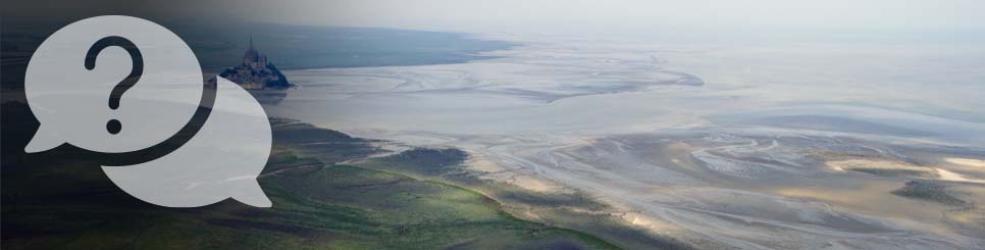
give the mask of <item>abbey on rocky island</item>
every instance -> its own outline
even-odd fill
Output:
[[[254,46],[253,40],[251,36],[248,50],[244,54],[242,64],[224,70],[218,75],[236,83],[248,90],[254,90],[272,88],[289,88],[291,85],[286,78],[273,64],[268,61],[267,56],[259,52]]]

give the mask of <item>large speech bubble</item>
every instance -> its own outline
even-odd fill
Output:
[[[160,25],[138,18],[122,16],[102,16],[85,19],[71,24],[57,31],[41,44],[30,60],[25,75],[25,94],[33,113],[40,123],[40,128],[25,149],[28,153],[44,151],[66,143],[92,151],[112,153],[134,151],[160,143],[178,132],[191,118],[198,106],[203,89],[201,68],[192,50],[176,35]],[[85,65],[87,53],[96,43],[106,37],[122,37],[136,45],[142,55],[143,72],[136,84],[122,94],[118,108],[112,109],[109,105],[110,94],[114,88],[132,72],[134,61],[124,48],[117,46],[106,47],[97,54],[91,71]],[[122,126],[115,135],[106,130],[109,120],[118,120]]]
[[[29,62],[25,78],[25,95],[31,110],[40,123],[39,129],[24,150],[29,153],[41,152],[66,144],[91,151],[112,154],[134,152],[158,145],[174,136],[191,121],[204,97],[203,75],[197,57],[182,39],[164,27],[143,19],[125,16],[99,16],[72,23],[57,31],[41,44]],[[177,207],[192,207],[208,205],[230,197],[253,206],[270,207],[271,203],[255,181],[267,160],[271,146],[271,131],[267,117],[262,108],[250,94],[234,83],[219,77],[212,111],[194,136],[175,150],[163,156],[142,163],[124,166],[104,166],[103,170],[111,180],[126,192],[142,200],[162,206]]]

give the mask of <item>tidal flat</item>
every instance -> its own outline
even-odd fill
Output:
[[[266,106],[269,113],[352,134],[415,147],[454,148],[469,153],[463,173],[440,177],[446,179],[464,175],[548,196],[577,194],[586,200],[567,210],[601,215],[676,246],[700,248],[797,249],[831,248],[972,249],[985,247],[985,219],[981,205],[985,198],[985,171],[979,163],[985,159],[985,115],[979,108],[985,104],[978,68],[985,66],[985,49],[975,44],[908,44],[894,47],[879,43],[681,43],[610,39],[598,40],[558,37],[521,38],[497,37],[520,45],[506,49],[479,53],[493,58],[456,64],[295,70],[286,73],[301,87],[289,90],[283,102]],[[563,224],[570,216],[543,215],[534,209],[515,213],[547,223]],[[509,196],[490,192],[489,196],[509,204],[522,204]]]

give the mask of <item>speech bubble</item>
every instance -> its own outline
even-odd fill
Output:
[[[42,43],[29,62],[25,78],[25,94],[29,107],[41,124],[25,151],[29,153],[45,151],[66,144],[99,153],[120,154],[146,149],[172,138],[193,119],[203,98],[204,84],[200,66],[192,50],[176,35],[162,26],[143,19],[125,16],[99,16],[72,23],[57,31]],[[123,166],[102,166],[103,171],[122,190],[141,200],[158,205],[172,207],[194,207],[208,205],[229,198],[258,207],[271,207],[271,203],[255,180],[265,165],[271,149],[271,129],[266,115],[259,103],[247,91],[220,76],[217,81],[212,110],[197,132],[181,146],[162,156],[140,163]]]
[[[114,183],[128,193],[145,201],[160,205],[175,207],[193,207],[211,204],[229,197],[249,205],[260,207],[271,207],[271,202],[264,194],[255,180],[266,163],[271,147],[271,129],[267,117],[259,103],[246,91],[237,85],[223,78],[218,77],[215,103],[211,113],[197,134],[181,147],[169,154],[149,162],[126,166],[104,166],[103,170]]]
[[[191,49],[176,35],[160,25],[138,18],[122,16],[100,16],[75,22],[57,31],[41,44],[31,59],[26,70],[24,91],[31,110],[40,123],[40,128],[24,151],[29,153],[45,151],[65,143],[93,151],[111,153],[127,152],[149,147],[168,139],[188,123],[198,106],[203,90],[203,75],[197,59]],[[136,45],[142,55],[143,72],[136,83],[120,96],[119,106],[113,110],[109,105],[110,94],[115,87],[130,74],[134,66],[134,60],[124,48],[117,46],[107,47],[95,55],[93,69],[87,69],[85,64],[88,51],[100,40],[108,37],[122,37]],[[106,130],[109,120],[117,120],[121,125],[120,132],[113,134]]]

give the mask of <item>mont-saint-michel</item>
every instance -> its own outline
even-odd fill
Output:
[[[879,35],[892,45],[874,43],[871,34],[816,40],[765,39],[762,33],[684,36],[613,37],[590,33],[557,36],[485,34],[468,35],[410,30],[250,24],[238,32],[227,25],[192,33],[186,38],[211,72],[219,72],[251,89],[271,119],[274,147],[259,182],[274,204],[271,209],[253,209],[231,202],[195,209],[155,209],[136,202],[105,179],[97,162],[69,161],[76,153],[24,155],[21,149],[38,126],[25,103],[3,104],[3,249],[68,248],[165,248],[179,246],[211,246],[227,248],[447,249],[985,249],[985,108],[983,74],[985,43],[961,35],[947,38],[965,41],[962,45]],[[257,41],[239,63],[248,34],[258,34]],[[286,81],[298,87],[277,90],[266,82]]]
[[[249,44],[249,47],[243,56],[242,64],[223,70],[219,75],[236,83],[248,90],[277,89],[284,89],[292,86],[285,76],[277,68],[273,63],[269,61],[266,55],[257,50],[251,36]]]

